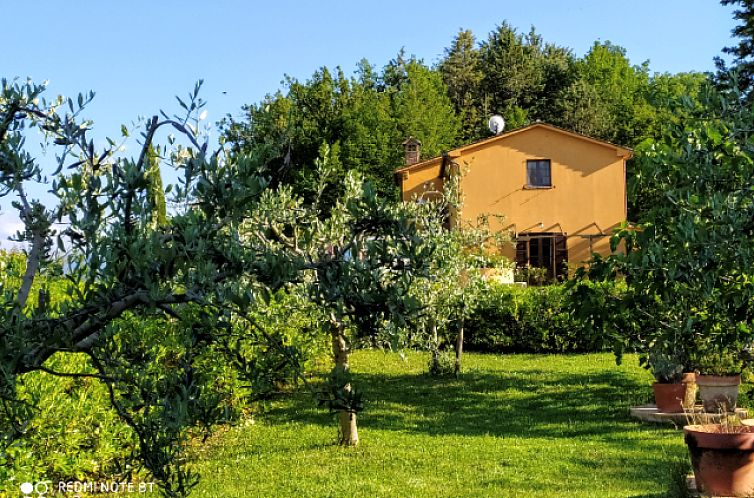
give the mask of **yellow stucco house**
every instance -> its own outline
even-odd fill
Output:
[[[609,239],[614,229],[626,220],[626,161],[633,155],[629,149],[546,124],[537,123],[448,151],[442,156],[420,161],[420,142],[412,138],[404,142],[406,165],[395,172],[405,202],[442,190],[447,175],[460,172],[460,188],[464,204],[459,217],[451,223],[474,223],[480,215],[503,215],[502,225],[493,228],[509,230],[517,244],[503,253],[521,266],[527,265],[545,268],[550,277],[562,274],[569,263],[580,264],[590,259],[592,253],[610,254]]]

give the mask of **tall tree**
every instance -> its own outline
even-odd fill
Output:
[[[391,110],[399,135],[396,139],[399,143],[411,135],[422,141],[422,157],[433,157],[454,146],[458,139],[460,123],[454,111],[445,86],[439,73],[430,69],[418,60],[412,58],[399,69],[405,76],[404,82],[396,88],[388,88],[387,90],[391,96]]]
[[[160,166],[161,158],[156,147],[152,146],[148,152],[147,165],[145,169],[145,179],[149,184],[147,192],[148,201],[151,205],[151,221],[154,226],[165,226],[167,223],[167,206]]]
[[[580,289],[579,308],[592,313],[592,323],[605,323],[607,337],[613,337],[616,351],[633,350],[646,355],[657,350],[683,359],[686,369],[724,375],[741,372],[742,367],[751,364],[750,348],[754,334],[754,288],[752,274],[754,265],[754,173],[751,107],[739,105],[742,98],[736,87],[718,90],[710,88],[703,97],[705,107],[711,111],[702,116],[670,124],[660,140],[647,140],[637,148],[637,174],[644,178],[646,193],[651,201],[640,224],[620,230],[613,242],[623,242],[628,250],[594,262],[589,268],[590,281],[625,279],[626,291],[619,297],[596,292],[585,286]]]
[[[754,86],[754,0],[721,0],[721,5],[728,6],[733,5],[738,7],[733,14],[733,18],[741,23],[731,30],[731,34],[739,40],[737,45],[725,47],[721,51],[734,57],[732,69],[736,70],[737,86],[747,96]],[[717,77],[722,83],[731,82],[731,74],[724,60],[716,56],[715,61],[718,71]]]
[[[644,136],[645,130],[651,117],[652,110],[647,100],[649,85],[649,75],[648,62],[638,66],[631,65],[624,49],[609,42],[595,42],[589,52],[576,63],[576,78],[569,88],[563,93],[560,103],[562,114],[558,123],[568,128],[582,130],[600,138],[622,144],[629,145],[636,143],[637,139]]]
[[[468,30],[460,30],[452,42],[450,47],[445,49],[444,57],[439,65],[439,70],[448,89],[448,95],[454,106],[456,114],[460,116],[462,123],[461,137],[466,141],[472,141],[486,134],[484,119],[485,115],[489,113],[489,105],[481,95],[481,83],[484,75],[480,65],[480,52],[476,44],[476,40],[472,32]]]
[[[376,184],[379,192],[392,198],[398,197],[393,180],[393,170],[402,163],[402,143],[410,134],[422,141],[424,156],[435,155],[456,144],[460,125],[440,76],[418,60],[401,53],[378,73],[365,59],[359,63],[355,77],[346,79],[340,70],[334,79],[326,68],[321,70],[305,83],[289,78],[286,83],[288,92],[267,96],[261,103],[245,106],[246,116],[242,121],[227,120],[225,124],[225,139],[235,151],[243,151],[265,156],[282,171],[281,180],[311,201],[316,193],[317,178],[314,162],[320,155],[320,147],[324,144],[331,146],[332,159],[343,167],[333,175],[342,180],[346,171],[357,171]],[[337,196],[331,193],[324,196],[334,201]],[[332,188],[342,185],[341,181],[334,181]]]
[[[482,74],[482,94],[489,100],[491,112],[503,114],[513,128],[538,119],[551,120],[553,107],[562,89],[568,86],[572,78],[573,57],[570,50],[545,43],[533,27],[527,35],[520,34],[505,21],[487,37],[480,47]]]

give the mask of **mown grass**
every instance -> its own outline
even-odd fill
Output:
[[[359,351],[351,357],[356,386],[364,391],[369,404],[359,420],[361,443],[356,449],[335,447],[336,429],[334,418],[315,406],[310,393],[292,393],[271,402],[264,414],[257,416],[253,423],[217,434],[202,449],[198,469],[204,478],[192,496],[210,498],[238,496],[275,496],[318,497],[334,496],[479,497],[643,497],[680,496],[680,479],[688,467],[686,451],[680,432],[669,427],[638,424],[627,415],[629,406],[649,402],[651,377],[630,357],[617,367],[611,354],[563,355],[467,355],[461,379],[436,379],[426,375],[427,354],[408,353],[403,360],[399,355],[373,351]]]

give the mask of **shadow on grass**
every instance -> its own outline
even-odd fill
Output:
[[[607,371],[596,374],[561,374],[540,370],[527,370],[520,373],[503,373],[471,372],[462,375],[460,379],[437,379],[424,374],[393,375],[389,374],[355,373],[353,385],[364,393],[367,404],[360,422],[360,427],[437,435],[491,435],[501,437],[547,437],[577,438],[583,436],[621,439],[620,433],[635,427],[628,415],[629,402],[642,397],[648,389],[645,384],[619,372]],[[299,422],[332,425],[332,417],[318,409],[309,393],[297,393],[284,405],[272,409],[267,415],[270,422],[295,420]]]
[[[490,436],[503,438],[551,440],[542,447],[525,444],[511,446],[511,451],[506,450],[506,443],[490,445],[499,469],[512,468],[498,473],[476,476],[481,489],[499,490],[511,488],[522,473],[530,475],[529,489],[534,493],[541,484],[543,494],[549,493],[552,482],[546,480],[537,485],[538,464],[548,465],[547,451],[567,453],[552,456],[552,461],[572,476],[593,476],[600,485],[613,480],[621,482],[652,482],[666,492],[629,495],[635,497],[684,496],[682,481],[688,466],[684,451],[668,443],[674,437],[668,428],[638,424],[628,416],[629,407],[646,401],[650,392],[647,380],[624,370],[612,368],[574,372],[564,368],[547,368],[547,358],[538,358],[541,363],[505,370],[472,369],[458,378],[433,378],[426,374],[406,373],[394,366],[378,373],[373,366],[366,372],[353,372],[353,385],[364,393],[367,408],[359,418],[359,429],[433,436]],[[318,407],[308,392],[297,392],[285,397],[284,403],[274,403],[264,417],[272,425],[294,422],[336,429],[334,417]],[[519,464],[518,460],[527,456],[532,451],[533,463]],[[567,494],[568,481],[555,485]],[[551,477],[552,469],[543,472]],[[579,444],[587,447],[573,450]]]

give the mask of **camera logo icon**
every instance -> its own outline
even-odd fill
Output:
[[[20,489],[24,496],[29,496],[42,497],[46,496],[49,490],[48,484],[44,481],[40,481],[33,484],[30,482],[25,482],[21,484]]]

